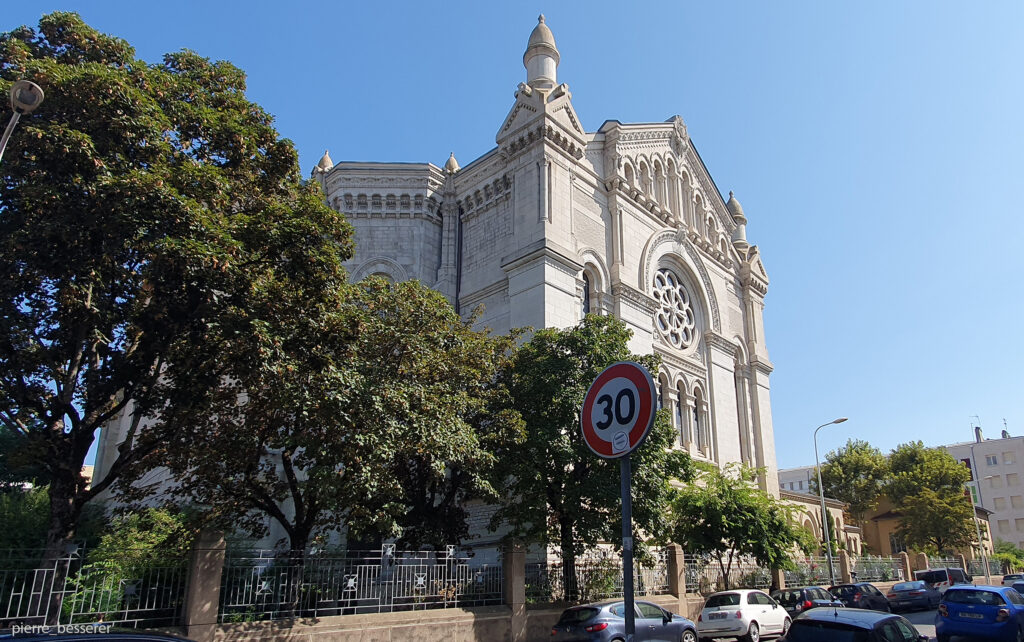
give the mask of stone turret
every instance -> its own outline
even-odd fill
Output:
[[[549,89],[557,86],[557,68],[560,58],[552,31],[545,23],[543,14],[538,17],[538,24],[530,35],[527,48],[524,54],[523,62],[527,70],[527,84],[532,87]]]
[[[734,231],[732,237],[733,244],[739,251],[744,252],[749,248],[749,244],[746,238],[746,232],[745,228],[747,221],[741,205],[731,190],[729,194],[730,197],[727,203],[727,207],[730,214],[737,227]]]

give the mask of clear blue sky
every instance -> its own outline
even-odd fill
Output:
[[[229,60],[248,72],[250,97],[276,116],[279,131],[296,142],[306,174],[327,147],[334,160],[444,161],[452,150],[463,165],[488,150],[524,76],[522,54],[538,13],[544,12],[562,53],[558,79],[569,84],[584,127],[592,132],[605,120],[660,121],[679,113],[723,194],[734,189],[749,219],[748,238],[760,247],[771,279],[766,312],[767,343],[776,369],[770,380],[779,467],[813,464],[812,432],[816,426],[844,414],[850,422],[820,431],[822,454],[856,435],[887,451],[903,441],[919,439],[930,445],[970,440],[972,415],[978,415],[988,436],[998,436],[1004,417],[1012,435],[1024,434],[1024,382],[1020,333],[1024,302],[1014,246],[1024,231],[1020,206],[1024,143],[1024,2],[901,2],[533,2],[355,3],[68,1],[43,1],[6,3],[0,14],[1,30],[37,22],[42,12],[75,9],[93,26],[129,40],[142,58],[155,63],[166,52],[188,47],[208,57]]]

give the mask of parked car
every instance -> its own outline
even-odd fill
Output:
[[[803,613],[794,620],[787,636],[778,642],[927,642],[929,637],[918,632],[908,620],[898,615],[870,610],[843,608],[833,609],[813,609]]]
[[[621,601],[609,601],[572,607],[564,611],[551,631],[551,642],[599,641],[603,642],[624,641],[626,637],[625,620],[625,603]],[[635,604],[635,631],[638,639],[674,642],[697,642],[697,630],[694,622],[682,616],[665,610],[653,603],[638,600]]]
[[[843,604],[824,588],[819,586],[808,586],[806,587],[789,588],[773,591],[771,596],[778,602],[794,617],[804,611],[812,608],[826,606],[843,606]]]
[[[1024,581],[1024,574],[1008,574],[1003,576],[1002,581],[1002,586],[1007,586],[1012,587],[1015,582],[1019,582]]]
[[[1024,580],[1020,581],[1015,581],[1011,588],[1016,590],[1024,597]]]
[[[972,578],[959,568],[942,568],[940,569],[928,569],[915,571],[915,579],[924,581],[932,585],[943,594],[949,587],[960,584],[972,584]]]
[[[754,589],[738,589],[713,593],[707,599],[697,620],[697,632],[701,640],[726,637],[738,637],[745,642],[758,642],[762,635],[785,635],[791,625],[791,618],[788,612],[767,594],[762,591]]]
[[[828,591],[846,607],[883,611],[891,611],[889,600],[875,586],[867,582],[858,582],[860,583],[845,584],[829,587]]]
[[[1024,597],[1011,587],[983,586],[952,586],[944,593],[935,619],[936,635],[939,642],[949,642],[952,636],[967,636],[990,641],[1006,640],[1018,642],[1024,638]]]
[[[941,599],[941,593],[933,586],[921,580],[897,583],[891,588],[887,595],[892,610],[931,609],[937,607]]]

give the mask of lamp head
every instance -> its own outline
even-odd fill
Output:
[[[38,85],[30,81],[24,80],[19,80],[14,83],[10,90],[10,102],[13,109],[20,114],[24,115],[30,113],[40,105],[44,97],[43,89]]]
[[[841,417],[836,419],[832,422],[830,423],[837,424],[842,423],[847,421],[849,419],[846,417]]]

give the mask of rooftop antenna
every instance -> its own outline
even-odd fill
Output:
[[[976,424],[979,428],[981,426],[980,417],[977,415],[973,415],[969,417],[976,421],[971,421],[971,427],[974,428]]]

